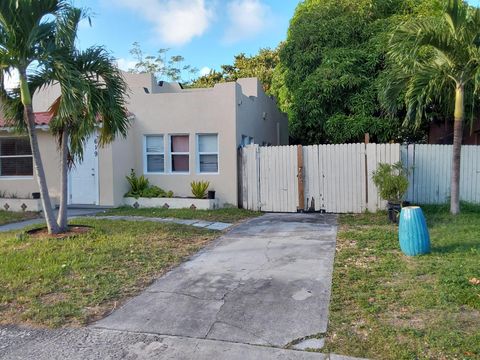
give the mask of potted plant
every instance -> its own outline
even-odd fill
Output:
[[[387,201],[387,207],[389,220],[394,223],[397,223],[399,212],[400,214],[404,196],[408,189],[409,182],[408,181],[408,172],[400,161],[394,164],[380,163],[378,166],[377,170],[372,173],[372,179],[378,190],[381,198]]]

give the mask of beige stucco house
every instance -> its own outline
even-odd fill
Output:
[[[124,202],[124,195],[129,189],[125,176],[133,169],[138,173],[147,176],[152,184],[174,192],[175,196],[191,196],[190,182],[194,180],[208,180],[215,191],[220,206],[227,204],[237,205],[237,155],[239,147],[251,143],[266,145],[288,145],[288,127],[286,115],[280,112],[274,99],[266,95],[256,78],[240,79],[236,82],[224,83],[208,89],[183,89],[178,83],[156,82],[152,74],[124,74],[130,89],[127,108],[131,114],[131,126],[126,138],[119,139],[104,148],[98,148],[95,136],[87,142],[83,162],[75,167],[69,174],[69,204],[75,205],[121,206]],[[0,190],[4,196],[30,197],[31,193],[39,191],[33,174],[31,151],[26,137],[13,133],[0,118]],[[59,94],[59,88],[54,86],[34,95],[34,108],[38,130],[39,142],[51,196],[57,200],[60,192],[60,172],[56,143],[47,130],[50,117],[47,111],[50,105]]]

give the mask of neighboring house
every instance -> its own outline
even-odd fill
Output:
[[[453,121],[447,121],[443,122],[437,121],[439,122],[431,122],[429,129],[428,140],[429,144],[453,144]],[[472,127],[466,120],[464,125],[463,144],[466,145],[480,145],[480,119],[473,122]]]
[[[274,99],[266,95],[256,78],[240,79],[236,82],[224,83],[208,89],[183,89],[178,83],[156,82],[152,74],[124,74],[131,91],[128,100],[128,107],[132,120],[127,139],[118,139],[104,148],[98,148],[96,138],[92,137],[86,144],[83,162],[71,170],[69,177],[69,203],[73,205],[91,205],[118,206],[123,204],[123,196],[129,189],[125,176],[133,169],[138,173],[147,176],[151,184],[173,191],[176,196],[191,196],[190,183],[194,180],[208,180],[215,191],[220,205],[228,204],[237,205],[237,156],[239,147],[251,143],[266,145],[288,145],[288,124],[286,115],[280,112]],[[28,138],[12,133],[0,117],[0,191],[22,197],[38,191],[37,182],[33,175],[32,158]],[[59,86],[52,86],[33,96],[39,143],[51,196],[58,200],[60,189],[60,174],[58,154],[55,141],[48,131],[48,124],[51,119],[48,108],[59,95]]]

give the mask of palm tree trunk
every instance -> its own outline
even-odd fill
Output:
[[[68,197],[68,133],[66,129],[62,133],[60,148],[61,159],[60,163],[61,169],[61,187],[60,204],[59,211],[57,219],[58,224],[61,232],[66,232],[68,229],[67,199]]]
[[[460,213],[460,176],[461,154],[461,150],[463,134],[464,106],[464,84],[458,84],[456,88],[456,97],[455,104],[454,125],[453,144],[452,159],[451,191],[451,201],[450,210],[451,214],[456,215]]]
[[[28,86],[26,73],[26,69],[20,69],[19,73],[20,77],[21,96],[22,103],[24,107],[24,119],[27,125],[29,139],[30,141],[34,165],[34,169],[38,184],[43,208],[49,234],[50,233],[58,233],[59,229],[55,219],[51,204],[51,201],[48,190],[45,173],[40,153],[37,136],[35,129],[35,123],[31,95]]]

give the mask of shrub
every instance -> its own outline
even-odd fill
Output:
[[[401,203],[404,196],[408,188],[409,183],[408,180],[408,172],[400,161],[394,164],[380,163],[376,171],[372,172],[372,179],[379,191],[381,198],[392,203]]]
[[[142,175],[139,177],[137,177],[135,172],[132,168],[130,176],[126,177],[131,187],[130,191],[125,194],[125,197],[133,197],[138,199],[140,197],[146,198],[167,197],[171,198],[175,194],[171,191],[167,192],[161,188],[157,186],[152,186],[149,184],[149,180]]]
[[[140,197],[142,192],[149,188],[149,180],[143,175],[139,176],[138,178],[133,168],[131,171],[130,176],[126,176],[126,178],[131,188],[129,192],[128,191],[127,196],[136,198]]]
[[[206,197],[207,191],[210,184],[208,181],[194,181],[190,183],[191,187],[191,190],[194,197],[198,199],[202,199]]]

